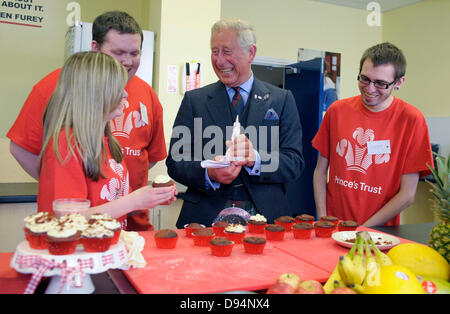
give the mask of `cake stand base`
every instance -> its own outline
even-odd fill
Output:
[[[55,276],[51,277],[50,281],[45,291],[46,294],[92,294],[95,290],[95,288],[90,275],[86,273],[83,283],[80,287],[73,287],[67,284],[66,283],[60,291],[61,280],[62,280],[61,276]]]

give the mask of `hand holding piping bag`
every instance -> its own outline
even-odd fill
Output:
[[[235,121],[233,125],[233,129],[231,139],[231,141],[227,141],[226,144],[228,148],[226,154],[226,158],[231,162],[238,166],[244,166],[253,167],[256,156],[255,155],[252,143],[244,134],[240,134],[240,127],[239,116],[237,116]]]

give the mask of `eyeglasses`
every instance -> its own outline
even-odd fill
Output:
[[[392,85],[398,81],[396,80],[392,81],[394,82],[388,83],[384,81],[372,81],[367,77],[363,75],[358,75],[357,79],[362,85],[367,86],[371,84],[369,83],[373,83],[375,88],[382,89],[387,89]]]

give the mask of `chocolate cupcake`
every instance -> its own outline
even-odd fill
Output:
[[[337,227],[338,222],[339,224],[339,219],[337,217],[331,216],[323,216],[318,220],[323,221],[330,222],[334,224],[335,227]]]
[[[55,226],[54,226],[47,232],[46,239],[48,246],[49,253],[53,255],[67,255],[72,254],[75,252],[81,233],[74,225],[66,223],[59,223]]]
[[[176,244],[178,239],[178,235],[175,231],[168,229],[163,229],[154,234],[155,243],[158,248],[165,249],[171,249],[176,247]]]
[[[347,221],[343,221],[339,222],[338,226],[338,230],[341,231],[355,231],[359,225],[356,221],[352,221],[348,220]]]
[[[174,185],[174,181],[169,177],[164,175],[159,175],[154,179],[152,183],[152,187],[156,187],[154,188],[161,187],[167,187],[173,185]]]
[[[253,237],[248,237],[244,238],[243,243],[245,252],[251,254],[261,254],[263,251],[266,243],[266,239],[261,237],[255,237],[251,236]]]
[[[290,216],[281,216],[274,220],[275,224],[278,224],[282,226],[287,230],[285,231],[290,231],[295,223],[296,222],[294,218]]]
[[[31,248],[40,250],[41,249],[47,249],[48,245],[46,241],[46,237],[47,233],[50,229],[58,224],[58,219],[52,214],[48,212],[40,212],[26,217],[24,220],[24,228],[25,236]]]
[[[297,222],[298,223],[308,223],[313,224],[315,219],[315,217],[311,215],[306,214],[296,215],[295,219]]]
[[[194,245],[199,246],[209,246],[209,241],[214,238],[215,234],[214,233],[211,229],[207,228],[202,228],[196,230],[192,233]]]
[[[189,223],[191,224],[186,224],[184,227],[186,234],[187,237],[192,237],[192,233],[196,230],[200,229],[205,228],[205,226],[201,224],[197,223]]]
[[[229,223],[225,221],[217,221],[212,225],[212,229],[216,236],[224,236],[224,232],[225,228],[229,226]]]
[[[263,215],[257,214],[255,215],[250,217],[249,221],[247,222],[248,228],[250,233],[253,233],[264,234],[264,229],[267,224],[267,220]]]
[[[236,243],[236,244],[240,244],[245,236],[246,230],[244,226],[239,224],[233,224],[224,229],[224,233],[226,238]]]
[[[266,239],[268,240],[272,240],[279,241],[284,239],[284,236],[286,231],[285,227],[282,226],[277,224],[268,224],[265,228]]]
[[[314,228],[314,226],[312,224],[308,223],[300,223],[296,224],[292,227],[294,238],[299,239],[306,239],[310,238],[312,231]]]
[[[317,237],[331,237],[331,235],[333,232],[335,228],[335,226],[333,223],[326,221],[320,221],[314,224],[315,233]]]
[[[213,256],[221,257],[225,257],[230,255],[232,251],[233,245],[234,247],[234,242],[226,238],[222,237],[218,237],[211,239],[209,242],[210,249]]]

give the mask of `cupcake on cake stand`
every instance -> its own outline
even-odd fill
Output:
[[[84,251],[82,246],[78,245],[76,250],[73,254],[67,255],[51,255],[47,249],[38,250],[33,249],[29,246],[28,241],[23,241],[17,247],[14,255],[11,261],[11,267],[20,273],[29,274],[33,274],[25,293],[33,293],[39,283],[42,276],[48,277],[52,277],[48,286],[45,292],[48,294],[54,294],[58,293],[67,294],[86,294],[93,293],[95,289],[89,274],[98,274],[114,268],[123,268],[127,260],[127,252],[125,244],[121,241],[116,244],[111,246],[108,251],[102,252],[92,253]]]

